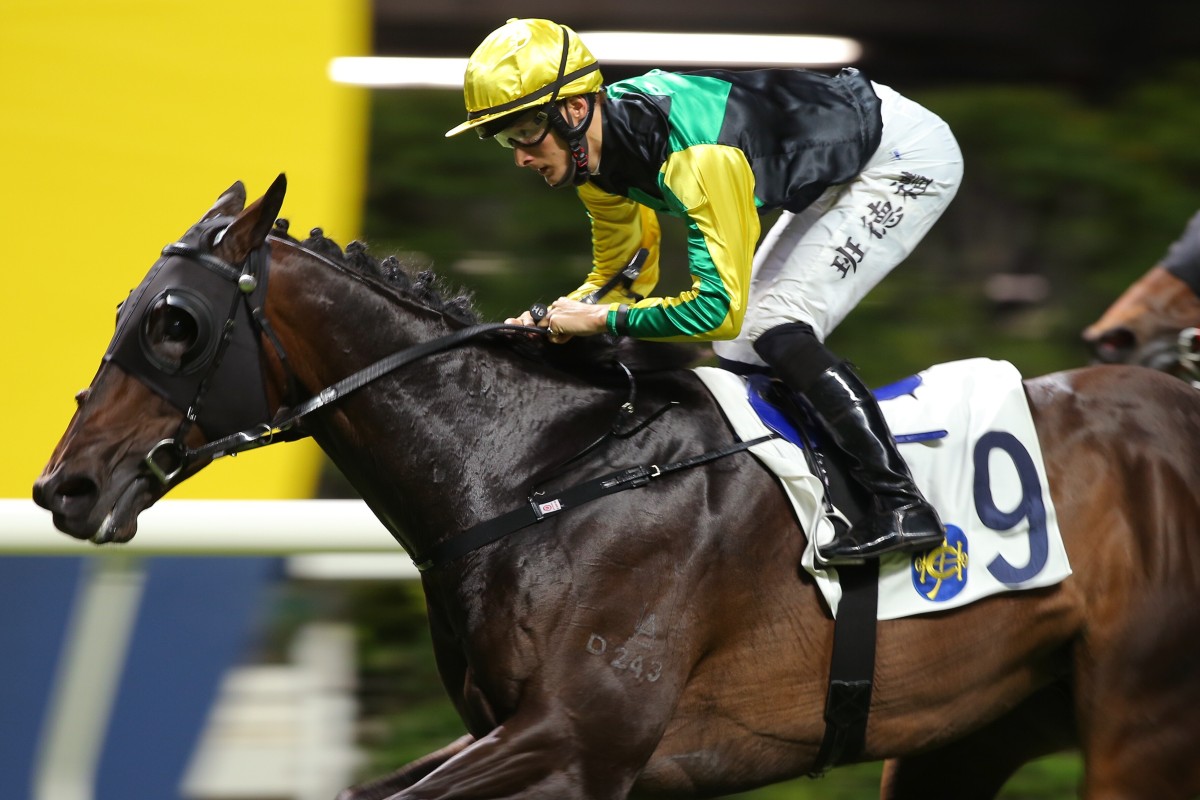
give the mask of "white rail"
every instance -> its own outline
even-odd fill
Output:
[[[290,556],[289,571],[296,577],[319,578],[412,578],[417,574],[403,550],[361,500],[162,500],[139,517],[138,533],[130,543],[99,546],[72,538],[54,528],[50,513],[36,506],[31,500],[0,499],[0,555],[72,555],[97,556],[216,555],[243,556],[266,555]]]
[[[291,577],[315,579],[412,579],[418,574],[401,547],[360,500],[243,501],[239,500],[164,500],[140,515],[138,535],[129,543],[98,546],[73,539],[54,528],[50,514],[29,500],[0,499],[0,557],[47,555],[90,557],[65,635],[64,655],[58,665],[34,772],[33,800],[93,800],[97,768],[121,676],[127,665],[129,641],[137,621],[145,572],[144,556],[285,556]],[[315,770],[351,747],[352,737],[332,742],[318,741],[315,749],[283,754]],[[348,698],[309,690],[309,711],[314,701],[350,703]],[[324,782],[343,785],[350,780],[345,769],[322,775]],[[331,725],[323,717],[318,731],[327,737]],[[350,726],[349,717],[332,728],[336,733]],[[245,735],[236,746],[245,751]],[[308,781],[320,788],[321,779]]]

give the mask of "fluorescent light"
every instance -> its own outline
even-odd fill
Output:
[[[651,65],[665,67],[751,67],[760,66],[825,67],[852,63],[861,57],[861,47],[856,40],[838,37],[793,35],[693,34],[600,31],[580,33],[580,37],[601,63]],[[336,82],[373,87],[444,88],[461,88],[466,65],[466,58],[350,57],[334,58],[329,67],[329,77]]]
[[[328,70],[330,78],[335,82],[374,87],[439,88],[462,88],[467,58],[354,57],[341,57],[331,60]]]
[[[795,35],[696,34],[600,31],[579,34],[600,63],[648,64],[668,66],[825,66],[851,63],[861,57],[861,47],[855,40],[839,37]]]

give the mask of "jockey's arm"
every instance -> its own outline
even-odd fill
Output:
[[[600,304],[633,302],[634,296],[644,297],[650,294],[657,284],[659,273],[660,229],[655,211],[633,200],[605,192],[589,182],[577,190],[591,221],[593,252],[593,268],[582,285],[568,295],[570,299],[581,300],[603,286],[626,266],[635,253],[642,248],[647,249],[649,254],[638,276],[627,293],[622,287],[597,300]]]
[[[724,145],[699,145],[671,155],[664,166],[660,180],[665,202],[686,224],[692,288],[673,297],[649,297],[629,304],[624,330],[615,327],[619,301],[609,305],[608,330],[641,338],[665,341],[730,339],[739,332],[749,292],[751,264],[760,229],[753,189],[753,175],[742,151]],[[644,219],[653,219],[653,212],[631,200],[611,195],[587,184],[579,190],[592,218],[596,266],[585,284],[569,296],[573,299],[581,298],[621,268],[638,246],[644,246]],[[646,263],[654,268],[641,273],[651,289],[658,278],[657,246]],[[655,220],[653,241],[656,246],[659,228]],[[634,286],[635,293],[645,294],[638,281]]]

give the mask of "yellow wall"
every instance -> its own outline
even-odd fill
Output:
[[[3,309],[0,322],[0,497],[26,497],[73,413],[73,393],[89,384],[113,330],[115,306],[142,278],[162,248],[194,223],[229,184],[242,179],[251,199],[258,198],[278,172],[288,173],[289,191],[282,213],[300,235],[316,225],[343,243],[357,235],[361,207],[367,102],[364,90],[332,84],[325,71],[332,56],[369,54],[369,0],[4,0],[0,5],[0,208]],[[317,448],[308,443],[275,446],[218,462],[174,491],[176,497],[304,497],[312,494],[319,460]]]

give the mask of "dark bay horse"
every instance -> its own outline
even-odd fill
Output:
[[[734,436],[693,372],[663,365],[663,346],[627,343],[622,353],[638,376],[634,414],[616,410],[633,396],[609,345],[591,338],[556,347],[528,334],[494,331],[417,358],[351,392],[326,389],[383,358],[472,330],[469,310],[388,262],[377,266],[357,247],[335,252],[319,237],[300,243],[271,229],[285,196],[282,178],[249,207],[238,183],[162,259],[121,310],[114,342],[33,492],[62,532],[99,543],[128,541],[139,513],[217,454],[266,437],[236,435],[260,409],[310,409],[294,428],[314,436],[408,553],[420,560],[478,524],[527,505],[532,486],[566,485],[634,465],[673,462],[730,445]],[[540,798],[711,797],[799,776],[813,770],[822,736],[833,624],[813,582],[798,568],[805,537],[774,478],[744,452],[573,508],[439,563],[422,573],[439,672],[469,734],[380,780],[344,792],[342,798]],[[1085,757],[1084,798],[1186,799],[1200,794],[1200,456],[1200,395],[1181,382],[1145,369],[1101,365],[1026,381],[1073,576],[1052,588],[995,596],[958,610],[879,623],[875,683],[863,760],[886,760],[883,799],[990,798],[1022,763],[1053,751],[1078,746]],[[255,331],[249,343],[221,333],[229,305],[241,328]],[[615,426],[621,433],[561,470],[556,468]]]

